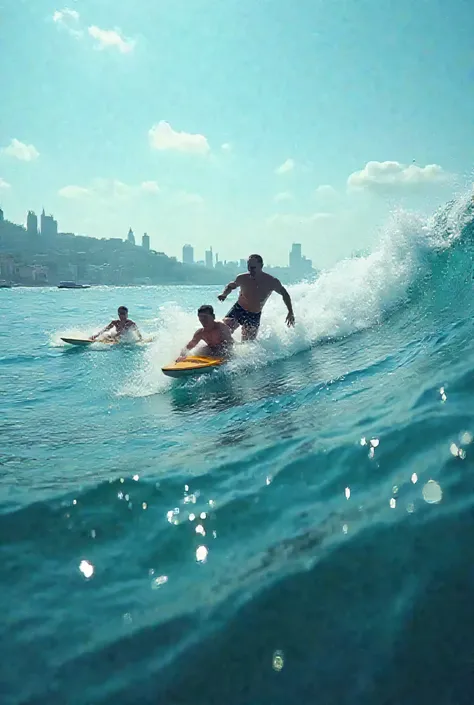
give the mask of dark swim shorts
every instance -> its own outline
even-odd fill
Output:
[[[230,318],[236,320],[242,327],[259,328],[260,323],[261,312],[256,313],[245,310],[240,304],[236,303],[230,310],[227,314],[225,318]]]

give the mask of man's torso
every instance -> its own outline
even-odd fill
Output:
[[[121,335],[125,332],[135,327],[135,323],[129,319],[125,321],[121,321],[120,319],[113,321],[117,334],[117,335]]]
[[[226,324],[218,323],[216,322],[215,327],[209,330],[202,329],[202,339],[206,342],[209,347],[213,348],[217,348],[227,341],[224,337],[223,330],[223,326]]]
[[[262,272],[254,278],[247,274],[240,275],[239,280],[240,288],[240,292],[238,300],[239,305],[247,311],[254,313],[260,313],[264,305],[274,289],[275,279],[270,275]]]

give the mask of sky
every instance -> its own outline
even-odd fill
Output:
[[[341,258],[371,246],[387,224],[390,213],[405,208],[428,213],[471,184],[474,153],[474,14],[469,0],[435,0],[298,0],[185,0],[120,0],[67,0],[67,5],[47,0],[0,0],[0,203],[7,219],[24,224],[28,208],[55,214],[61,231],[100,237],[125,237],[131,226],[138,240],[147,231],[152,248],[180,258],[183,244],[193,244],[197,260],[211,244],[221,259],[236,260],[258,251],[269,264],[286,265],[291,244],[299,241],[315,267],[327,267]]]

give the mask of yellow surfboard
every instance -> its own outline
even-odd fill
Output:
[[[190,356],[181,362],[174,362],[162,368],[163,373],[168,376],[178,378],[185,376],[211,371],[223,364],[226,360],[223,358],[219,358],[204,356]]]

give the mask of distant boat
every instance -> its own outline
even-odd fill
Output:
[[[0,288],[12,288],[12,284],[4,280],[0,280]]]
[[[79,284],[75,282],[71,281],[61,281],[58,286],[58,288],[63,289],[85,289],[90,288],[90,285],[86,284]]]

